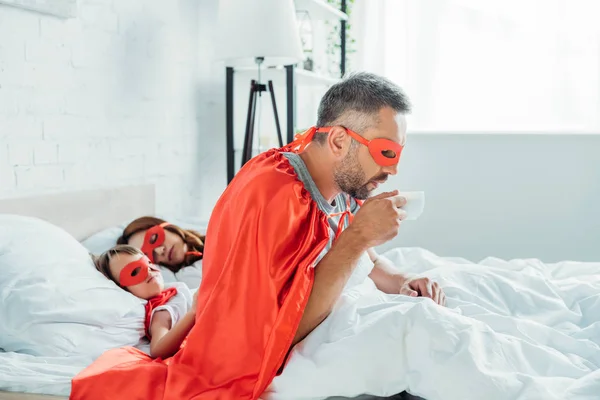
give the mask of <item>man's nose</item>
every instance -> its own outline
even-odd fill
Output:
[[[396,163],[395,165],[389,166],[383,168],[383,171],[389,175],[396,175],[397,173],[398,166]]]

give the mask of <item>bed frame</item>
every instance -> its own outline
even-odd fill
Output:
[[[143,215],[153,215],[155,211],[155,185],[141,185],[115,188],[62,193],[32,197],[0,200],[0,214],[5,213],[37,217],[48,221],[63,228],[79,240],[83,240],[92,234],[106,228],[120,224],[129,219],[133,219]]]
[[[36,217],[50,222],[61,227],[79,240],[83,240],[92,234],[101,230],[136,218],[143,215],[155,215],[155,185],[132,186],[44,195],[32,197],[0,200],[0,214],[13,214]],[[65,397],[61,397],[33,394],[0,391],[0,400],[41,400],[68,399]]]

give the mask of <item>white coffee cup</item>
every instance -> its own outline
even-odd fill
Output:
[[[405,220],[416,220],[422,213],[424,209],[425,201],[425,196],[424,191],[414,191],[410,192],[400,192],[400,196],[405,197],[407,201],[406,205],[401,208],[408,214]]]

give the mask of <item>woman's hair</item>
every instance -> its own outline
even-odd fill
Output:
[[[97,270],[121,287],[125,289],[126,288],[122,287],[112,274],[110,267],[110,263],[112,259],[120,254],[137,255],[144,255],[140,250],[132,246],[126,245],[117,245],[112,248],[106,251],[99,256],[91,255],[95,266]]]
[[[133,221],[125,228],[122,235],[117,239],[117,244],[127,244],[132,235],[151,228],[162,223],[167,222],[159,218],[148,216],[144,216]],[[164,226],[164,229],[176,234],[181,237],[188,247],[188,251],[199,252],[203,252],[205,237],[196,231],[187,229],[183,229],[175,225],[171,225]],[[163,265],[175,273],[179,271],[183,267],[191,265],[202,258],[202,256],[187,254],[183,263],[177,266],[173,266]]]

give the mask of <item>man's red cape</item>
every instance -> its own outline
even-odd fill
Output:
[[[315,261],[328,242],[329,228],[326,214],[319,209],[280,150],[271,150],[254,158],[241,169],[222,195],[214,209],[207,231],[203,264],[203,277],[197,302],[196,322],[179,352],[168,360],[152,359],[136,348],[128,347],[108,351],[73,379],[71,399],[183,400],[192,399],[222,400],[235,399],[258,399],[282,367],[296,332],[312,288]]]

